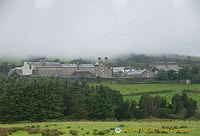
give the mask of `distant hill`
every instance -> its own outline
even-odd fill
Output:
[[[167,62],[176,62],[180,65],[178,66],[199,66],[200,64],[200,57],[189,56],[173,55],[159,55],[155,56],[151,55],[137,54],[131,54],[127,55],[124,55],[116,57],[112,60],[111,64],[117,66],[130,66],[144,68],[148,68],[152,63],[160,61]]]

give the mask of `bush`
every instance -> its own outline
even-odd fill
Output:
[[[125,125],[124,124],[120,124],[119,127],[124,127]]]
[[[104,130],[98,131],[94,130],[93,133],[93,135],[102,135],[107,134],[111,131],[109,130]]]
[[[77,136],[79,132],[76,130],[70,130],[69,133],[73,136]]]
[[[183,125],[181,126],[179,127],[181,128],[187,128],[187,125]]]
[[[110,130],[115,130],[115,128],[110,128]]]
[[[17,130],[21,130],[24,128],[20,128],[15,127],[11,128],[0,128],[0,136],[8,136],[15,132],[19,131]]]
[[[56,129],[50,130],[48,129],[46,129],[42,131],[42,136],[59,136],[65,134],[64,132],[61,132]]]
[[[45,127],[49,127],[49,125],[45,125]]]
[[[29,128],[28,130],[28,128],[24,130],[26,131],[30,134],[37,134],[41,133],[40,129],[33,129]]]

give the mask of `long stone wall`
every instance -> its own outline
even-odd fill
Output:
[[[34,70],[34,75],[41,76],[71,76],[77,69],[78,71],[77,67],[37,67],[35,71]],[[88,71],[92,73],[93,74],[95,74],[95,67],[93,68],[81,68],[80,70]]]

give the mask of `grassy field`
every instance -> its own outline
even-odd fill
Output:
[[[182,94],[178,92],[171,92],[169,93],[165,93],[151,94],[152,97],[153,95],[153,97],[157,95],[161,96],[162,97],[166,98],[167,101],[170,102],[172,98],[175,94]],[[195,93],[186,93],[190,99],[191,98],[192,98],[197,101],[198,106],[200,106],[200,92],[199,94]],[[130,96],[124,96],[124,99],[132,99],[138,101],[139,101],[139,100],[141,96],[142,95],[132,95]]]
[[[104,85],[109,87],[113,89],[119,90],[123,95],[132,94],[140,93],[155,92],[172,91],[189,90],[199,91],[200,94],[200,84],[195,84],[187,85],[172,83],[174,84],[113,84],[103,83]],[[91,84],[94,85],[96,84]]]
[[[144,121],[140,121],[134,122],[136,121],[126,122],[75,122],[45,123],[36,123],[26,124],[6,125],[0,125],[1,128],[20,127],[30,126],[32,129],[36,129],[36,128],[41,131],[47,129],[51,130],[56,129],[58,131],[66,133],[61,136],[72,136],[72,134],[70,134],[70,130],[76,132],[77,132],[78,136],[93,136],[95,131],[96,136],[97,134],[98,136],[98,132],[105,132],[104,135],[106,136],[110,136],[114,135],[119,136],[156,136],[154,135],[163,136],[167,136],[171,135],[176,136],[180,136],[184,135],[191,136],[199,136],[200,130],[200,121],[174,121],[168,120],[164,121],[150,121],[142,120]],[[26,131],[21,130],[14,133],[13,132],[11,136],[42,136],[42,134],[41,133],[35,134],[30,134]],[[171,132],[164,133],[160,134],[154,132],[150,133],[144,132],[148,129],[156,130],[154,129],[158,128],[162,131],[164,128],[166,132],[170,127],[171,131]],[[115,127],[120,127],[122,131],[121,132],[120,134],[116,134],[113,129],[117,128]],[[175,133],[175,131],[184,131],[190,131],[189,133],[183,134],[179,133]],[[140,133],[136,132],[140,129],[141,129]]]
[[[176,94],[182,94],[183,91],[186,90],[187,95],[197,101],[199,107],[200,105],[200,84],[196,84],[186,85],[173,83],[171,84],[115,84],[103,83],[103,85],[107,86],[113,89],[120,91],[120,93],[124,95],[124,99],[132,99],[138,101],[140,98],[142,94],[149,94],[152,96],[160,95],[160,96],[164,97],[169,101],[171,101],[171,98]],[[90,84],[93,85],[97,85],[95,84]]]

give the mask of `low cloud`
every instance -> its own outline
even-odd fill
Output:
[[[1,0],[0,5],[0,56],[15,56],[24,57],[36,55],[51,57],[72,57],[76,58],[81,57],[111,56],[119,54],[130,53],[163,54],[162,53],[174,54],[199,55],[200,46],[200,3],[196,0],[109,0],[58,0],[17,0]]]

